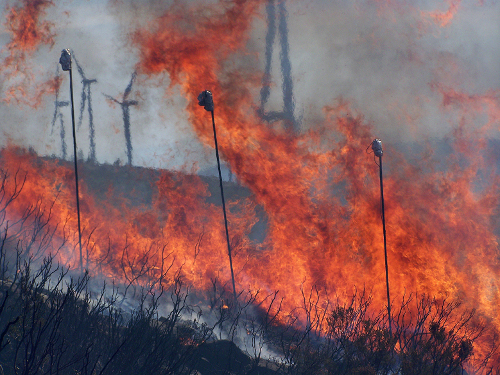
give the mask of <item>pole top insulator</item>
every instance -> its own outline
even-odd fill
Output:
[[[199,105],[204,107],[205,110],[209,111],[213,111],[214,109],[213,97],[211,92],[208,90],[204,90],[206,91],[201,92],[198,97],[198,103]]]
[[[61,56],[59,62],[60,63],[63,70],[63,71],[67,71],[71,70],[71,62],[72,62],[70,50],[68,49],[63,49],[61,53]]]
[[[382,141],[379,139],[374,139],[372,143],[372,149],[376,157],[382,157],[383,153],[382,145]]]

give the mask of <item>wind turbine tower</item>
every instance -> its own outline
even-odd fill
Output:
[[[106,94],[102,94],[108,99],[113,101],[121,106],[123,119],[124,123],[124,131],[127,151],[128,165],[132,165],[132,152],[133,150],[131,141],[130,122],[130,107],[138,104],[137,100],[129,100],[127,99],[132,90],[133,83],[136,77],[136,72],[134,72],[129,83],[124,92],[123,96],[123,100],[121,102],[114,98]]]
[[[266,7],[268,23],[268,28],[266,36],[265,65],[265,72],[262,81],[262,87],[260,93],[260,107],[258,111],[261,117],[268,122],[272,122],[282,120],[286,129],[293,131],[299,130],[299,122],[295,117],[295,100],[293,94],[293,88],[292,71],[289,53],[288,28],[287,21],[287,13],[285,5],[285,0],[269,0]],[[280,62],[282,83],[283,111],[266,111],[265,107],[269,99],[272,80],[271,73],[274,45],[276,34],[279,34],[280,52]]]
[[[64,125],[63,116],[59,108],[69,106],[69,101],[59,101],[59,86],[56,86],[55,97],[55,102],[54,100],[55,108],[54,113],[52,121],[51,132],[52,136],[57,119],[59,119],[60,125],[60,132],[62,152],[62,159],[65,160],[67,155],[67,150],[65,140],[65,129]],[[59,78],[59,63],[56,72],[56,78]]]
[[[78,123],[78,130],[82,126],[83,114],[87,100],[89,101],[87,106],[89,118],[89,140],[90,144],[89,153],[89,161],[96,162],[95,135],[95,130],[93,120],[93,115],[91,95],[91,86],[93,83],[97,83],[97,79],[89,79],[86,77],[82,68],[73,53],[73,60],[82,79],[82,87],[80,107],[80,111]]]

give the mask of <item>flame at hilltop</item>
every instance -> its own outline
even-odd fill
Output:
[[[253,19],[261,9],[262,2],[236,0],[215,10],[199,9],[177,4],[146,28],[134,30],[131,37],[141,56],[137,72],[151,76],[167,71],[172,85],[179,85],[186,100],[190,121],[202,143],[212,145],[211,123],[204,110],[197,105],[196,95],[207,88],[214,94],[216,120],[221,152],[240,182],[252,192],[251,197],[231,204],[229,219],[234,250],[233,261],[237,286],[241,290],[279,291],[284,298],[284,311],[289,312],[303,303],[302,290],[321,289],[324,300],[348,293],[355,287],[371,287],[377,307],[384,307],[384,265],[377,168],[366,149],[374,137],[372,129],[350,104],[341,100],[324,109],[324,123],[300,134],[290,134],[266,124],[258,117],[254,97],[260,83],[259,72],[240,70],[236,61],[242,57]],[[446,168],[438,164],[429,148],[423,151],[419,163],[411,163],[394,150],[386,150],[385,164],[390,170],[384,181],[385,188],[391,294],[395,299],[412,292],[462,299],[467,308],[476,308],[496,332],[500,334],[500,265],[496,223],[499,177],[484,139],[484,131],[469,131],[462,122],[449,138],[454,152],[445,160]],[[161,274],[164,264],[174,264],[195,288],[208,290],[214,277],[227,284],[230,280],[220,208],[206,201],[210,194],[206,185],[198,176],[164,171],[156,180],[156,193],[150,206],[133,206],[124,198],[118,205],[111,190],[107,198],[92,196],[82,180],[82,219],[90,269],[112,276],[125,272],[132,280],[144,264],[153,277]],[[16,170],[20,164],[29,176],[22,193],[8,209],[11,218],[21,216],[27,203],[43,198],[50,210],[54,222],[67,224],[58,226],[57,235],[60,242],[75,225],[71,168],[49,161],[40,161],[11,147],[2,153],[5,169]],[[444,106],[471,101],[490,106],[488,128],[498,124],[498,93],[472,97],[447,89],[440,89]],[[267,216],[266,239],[256,245],[248,236],[258,219],[256,206],[262,206]],[[59,253],[62,263],[79,266],[70,245]],[[198,21],[186,26],[186,17]]]

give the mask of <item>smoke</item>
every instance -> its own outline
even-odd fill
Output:
[[[290,35],[295,77],[305,77],[296,83],[297,107],[304,108],[304,125],[314,123],[323,106],[336,97],[342,97],[352,102],[374,126],[379,135],[390,142],[412,141],[427,137],[443,137],[453,127],[447,110],[442,110],[440,93],[433,90],[437,82],[467,93],[476,93],[499,87],[499,83],[493,62],[499,59],[499,48],[494,42],[497,28],[487,14],[499,16],[499,8],[494,4],[481,4],[477,2],[469,2],[449,7],[447,2],[440,4],[433,2],[372,2],[364,1],[324,4],[312,7],[310,3],[290,3],[289,12],[296,21],[290,23]],[[446,24],[436,23],[436,17],[450,9]],[[477,30],[470,26],[477,21],[482,25]],[[491,77],[493,81],[485,82],[485,76]],[[482,23],[477,20],[484,17]]]

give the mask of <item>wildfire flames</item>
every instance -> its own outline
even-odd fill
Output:
[[[3,88],[2,100],[8,102],[12,101],[36,107],[40,105],[42,95],[55,93],[61,82],[56,78],[47,79],[43,82],[37,82],[29,58],[43,45],[53,46],[55,35],[52,31],[54,27],[53,23],[43,19],[47,9],[55,4],[49,0],[23,0],[20,5],[9,7],[6,17],[5,26],[11,37],[10,42],[2,49],[1,54],[6,55],[3,59],[0,70],[4,77],[5,81],[10,82],[9,86]]]
[[[221,153],[240,183],[251,191],[251,196],[230,203],[229,224],[237,289],[279,293],[284,299],[284,312],[290,312],[303,303],[302,291],[318,288],[324,301],[351,293],[354,287],[367,287],[373,294],[376,307],[383,308],[386,303],[378,169],[373,157],[365,152],[375,136],[371,125],[346,102],[339,100],[324,108],[325,123],[298,134],[291,134],[263,122],[257,114],[254,98],[260,87],[261,72],[240,70],[235,62],[244,52],[253,18],[258,16],[264,2],[237,0],[225,3],[216,10],[199,9],[177,4],[145,28],[136,29],[131,38],[141,57],[136,69],[141,76],[154,76],[167,71],[171,86],[180,86],[186,99],[190,122],[202,142],[213,147],[213,134],[209,115],[197,103],[196,96],[206,88],[214,93],[215,115]],[[448,140],[453,151],[442,161],[432,151],[430,145],[423,147],[417,162],[389,147],[384,153],[387,236],[391,295],[395,301],[410,293],[461,299],[466,308],[477,308],[478,318],[486,322],[492,333],[500,333],[500,272],[498,235],[499,177],[494,156],[485,139],[486,131],[499,125],[499,91],[471,96],[449,88],[435,86],[435,90],[441,94],[443,107],[458,105],[467,108]],[[208,289],[214,277],[230,287],[230,273],[221,207],[208,202],[209,187],[196,175],[161,171],[151,205],[137,206],[123,198],[119,206],[113,190],[105,197],[92,196],[84,178],[81,182],[82,223],[86,264],[90,271],[116,277],[121,266],[131,279],[145,263],[159,276],[164,264],[172,262],[190,284],[200,290]],[[56,231],[57,242],[65,238],[68,242],[58,255],[62,263],[78,267],[73,169],[69,166],[36,158],[11,146],[2,151],[3,169],[13,172],[20,167],[28,176],[22,192],[8,209],[9,221],[21,217],[27,205],[42,199],[52,223],[60,223]],[[258,206],[264,209],[267,222],[265,241],[257,244],[249,238],[252,227],[259,221]],[[483,129],[471,131],[465,125],[486,110],[488,118]],[[460,2],[452,1],[448,12],[435,20],[445,26]],[[37,40],[46,43],[50,32]],[[186,26],[186,17],[197,21]]]

